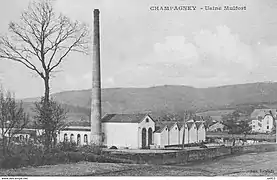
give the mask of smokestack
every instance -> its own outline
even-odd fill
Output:
[[[99,20],[99,16],[100,12],[99,9],[94,9],[93,14],[93,46],[92,67],[92,80],[91,109],[91,144],[100,145],[102,144],[101,121],[101,85],[100,64],[100,35]]]

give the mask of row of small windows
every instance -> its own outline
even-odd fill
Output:
[[[81,136],[79,133],[77,136],[77,145],[80,145],[81,143]],[[84,136],[84,143],[87,144],[88,142],[88,136],[86,133]],[[70,142],[73,143],[74,141],[74,134],[71,134],[70,137]],[[66,132],[64,135],[64,141],[67,142],[68,142],[68,136]]]

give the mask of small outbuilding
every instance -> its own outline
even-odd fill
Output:
[[[164,148],[167,144],[168,146],[168,127],[164,124],[158,124],[157,126],[156,124],[154,135],[154,146],[158,148]]]

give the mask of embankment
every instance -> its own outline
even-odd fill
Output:
[[[135,152],[137,153],[125,152],[112,152],[114,153],[109,152],[109,155],[119,158],[130,160],[140,164],[176,164],[193,162],[197,161],[206,160],[212,159],[225,156],[240,154],[249,153],[268,152],[277,150],[277,144],[260,144],[244,146],[238,146],[230,147],[232,146],[222,147],[216,147],[204,149],[184,150],[177,150],[173,152],[151,152],[151,149],[148,153],[142,152],[144,153]]]

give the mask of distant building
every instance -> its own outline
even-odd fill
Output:
[[[274,120],[276,117],[276,109],[255,109],[251,114],[251,124],[252,130],[253,132],[257,132],[262,133],[271,132],[273,127],[274,127]]]
[[[221,122],[215,122],[209,126],[207,131],[212,132],[222,132],[226,131],[226,126]]]

